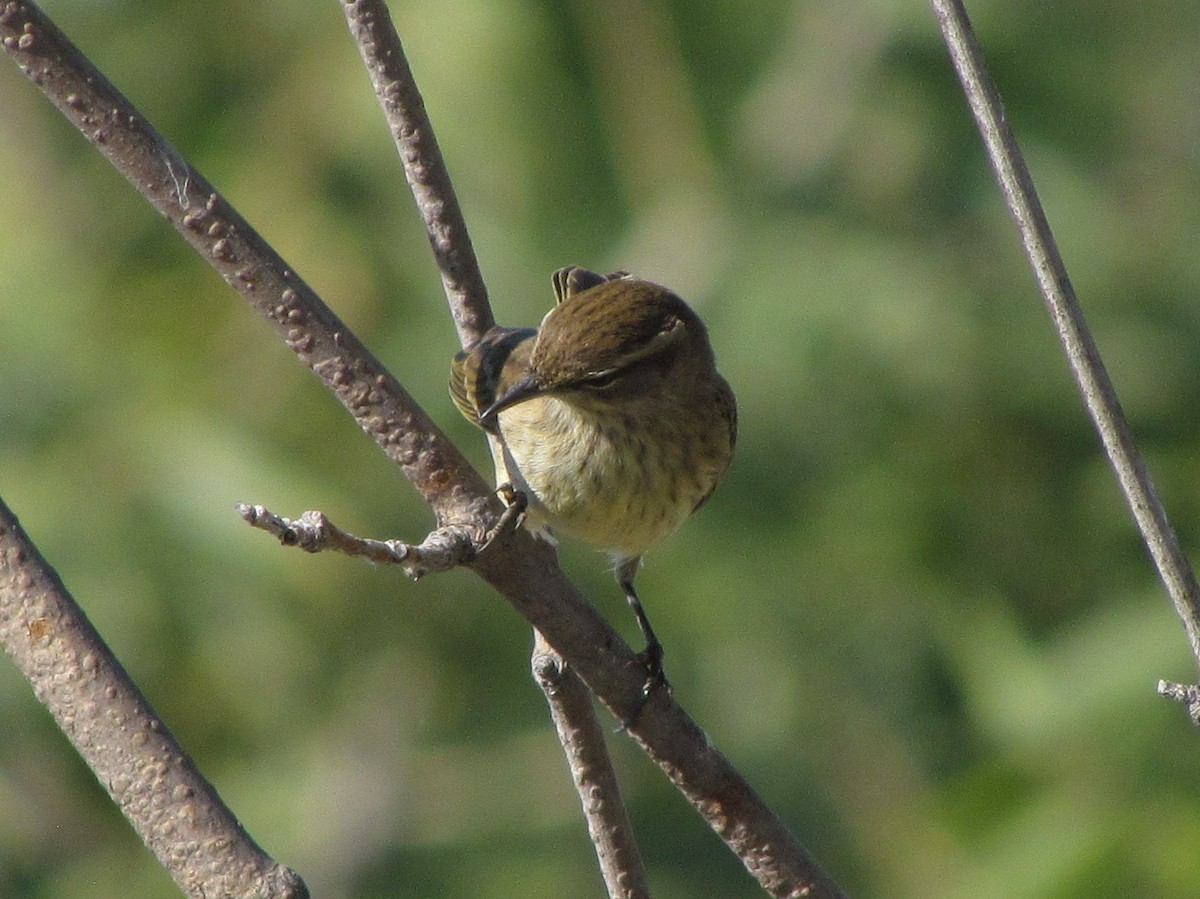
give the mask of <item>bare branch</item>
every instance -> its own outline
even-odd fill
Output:
[[[358,46],[403,163],[404,170],[433,249],[462,346],[472,346],[484,332],[495,324],[481,273],[458,201],[419,91],[385,3],[378,0],[343,0],[343,7],[352,34]]]
[[[1175,700],[1184,704],[1190,718],[1195,722],[1200,723],[1200,686],[1193,684],[1181,684],[1160,680],[1157,685],[1157,692],[1161,695]]]
[[[650,894],[642,861],[624,805],[620,800],[616,775],[606,748],[605,735],[594,711],[591,694],[577,677],[572,676],[561,658],[535,630],[536,640],[532,658],[532,674],[546,696],[560,741],[563,745],[609,894],[614,899],[648,899]]]
[[[446,571],[471,562],[502,534],[516,527],[523,513],[523,504],[509,506],[494,528],[481,537],[472,529],[463,525],[448,525],[435,529],[419,544],[410,544],[395,539],[381,540],[356,536],[337,527],[322,511],[307,511],[295,520],[279,517],[262,505],[239,504],[237,510],[240,516],[254,527],[271,533],[285,545],[296,546],[310,553],[332,550],[351,556],[361,556],[379,564],[399,564],[410,578],[416,580],[430,573]]]
[[[115,802],[184,893],[190,896],[267,897],[301,899],[309,894],[297,873],[276,863],[255,844],[148,703],[5,504],[0,499],[0,642]]]
[[[7,2],[0,13],[0,31],[5,47],[28,77],[41,87],[50,99],[250,305],[273,325],[289,346],[326,384],[362,427],[401,468],[442,522],[473,520],[482,505],[491,504],[494,516],[502,511],[486,483],[388,371],[295,272],[194,167],[167,142],[32,2]]]
[[[1012,215],[1081,394],[1145,542],[1185,628],[1194,657],[1200,665],[1200,587],[1171,526],[1145,466],[1078,301],[1024,159],[1007,122],[1000,97],[986,69],[983,56],[961,0],[932,0],[932,5],[1009,210]]]
[[[295,520],[279,517],[262,505],[239,504],[236,511],[252,526],[272,534],[284,545],[296,546],[310,553],[332,550],[348,555],[365,557],[376,564],[401,564],[410,578],[415,580],[432,571],[445,571],[463,564],[474,558],[474,540],[462,526],[450,526],[434,530],[421,545],[414,546],[398,540],[380,540],[355,536],[337,527],[321,511],[307,511]]]

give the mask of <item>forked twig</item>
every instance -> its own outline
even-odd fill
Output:
[[[932,0],[933,9],[1007,204],[1012,215],[1077,384],[1143,538],[1185,628],[1193,655],[1200,666],[1200,587],[1157,495],[1077,298],[1021,152],[1006,119],[1001,100],[988,72],[962,0]],[[1194,696],[1197,688],[1160,682],[1159,691],[1176,698]],[[1200,703],[1189,702],[1189,712],[1194,722],[1200,725]]]
[[[395,539],[381,540],[354,535],[336,526],[322,511],[307,511],[294,521],[277,515],[261,505],[239,504],[236,509],[243,519],[252,526],[272,534],[285,545],[296,546],[307,552],[314,553],[330,550],[347,555],[364,557],[378,564],[399,564],[410,578],[417,580],[429,573],[442,572],[471,563],[499,537],[516,526],[523,511],[523,504],[509,506],[491,531],[485,533],[482,539],[470,528],[462,525],[447,525],[435,529],[419,544],[411,544]]]

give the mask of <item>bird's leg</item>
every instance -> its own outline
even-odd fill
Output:
[[[640,630],[646,642],[645,647],[638,655],[646,670],[647,675],[640,697],[623,722],[626,728],[632,725],[652,693],[657,688],[671,689],[663,670],[664,648],[654,631],[633,585],[633,578],[640,564],[640,559],[637,558],[620,563],[617,569],[617,579],[636,618]]]
[[[632,584],[632,580],[625,580],[620,584],[634,613],[643,636],[646,641],[645,647],[639,654],[646,667],[648,676],[642,692],[647,696],[655,687],[667,685],[663,667],[664,648],[654,631]]]

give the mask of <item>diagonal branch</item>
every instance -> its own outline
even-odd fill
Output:
[[[480,537],[495,527],[503,509],[484,481],[397,382],[317,296],[195,169],[186,163],[29,0],[10,0],[0,10],[0,39],[19,66],[256,311],[268,319],[289,346],[333,391],[361,426],[399,466],[444,523],[472,526]],[[772,896],[837,897],[842,893],[808,856],[791,833],[671,697],[658,690],[629,731]],[[640,698],[645,672],[632,650],[592,607],[555,564],[553,550],[521,529],[498,536],[495,551],[481,554],[469,566],[510,601],[542,634],[617,718],[623,721]]]
[[[985,66],[983,56],[961,0],[932,0],[932,5],[992,165],[1080,391],[1141,534],[1185,628],[1192,651],[1200,665],[1200,587],[1180,546],[1151,480],[1087,324],[1026,165],[1004,113],[1002,102]]]
[[[531,664],[534,678],[545,694],[560,742],[563,746],[609,895],[613,899],[648,899],[650,894],[645,871],[629,817],[621,799],[614,769],[606,747],[604,732],[594,711],[592,697],[583,682],[566,667],[560,655],[547,644],[541,634],[535,630],[535,644]]]
[[[151,707],[4,503],[0,500],[0,642],[119,807],[183,892],[189,896],[270,897],[274,899],[301,899],[309,894],[297,873],[276,863],[255,844]]]
[[[472,521],[489,502],[489,486],[405,390],[310,287],[217,191],[80,52],[32,2],[9,2],[0,7],[0,30],[5,48],[25,73],[84,135],[255,310],[269,322],[301,360],[310,367],[416,487],[441,521]],[[491,500],[492,512],[499,516],[501,503]]]
[[[425,226],[441,275],[462,346],[473,345],[495,323],[478,263],[473,250],[467,227],[421,96],[385,3],[380,0],[342,0],[343,9],[403,163],[404,171]]]

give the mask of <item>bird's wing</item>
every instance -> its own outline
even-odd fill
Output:
[[[489,330],[479,342],[469,349],[459,352],[452,361],[449,388],[451,396],[457,408],[468,420],[482,427],[479,416],[496,400],[502,384],[511,384],[525,374],[537,331],[531,328],[505,328],[497,326]]]

